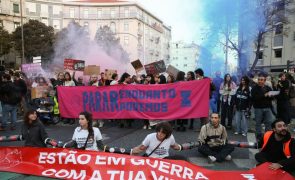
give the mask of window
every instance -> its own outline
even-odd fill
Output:
[[[3,20],[0,20],[0,27],[3,27]]]
[[[295,42],[295,32],[293,32],[293,39]]]
[[[102,10],[100,9],[98,9],[97,13],[97,17],[100,18],[102,17]]]
[[[46,19],[42,19],[41,22],[45,24],[47,27],[48,25],[48,20]]]
[[[260,51],[258,57],[258,59],[263,59],[263,51]]]
[[[88,18],[88,9],[84,9],[83,12],[83,16],[84,18]]]
[[[276,24],[275,31],[276,36],[278,34],[282,34],[283,32],[283,24],[278,24],[277,26]]]
[[[70,14],[70,18],[75,18],[75,9],[74,8],[70,8],[69,10]]]
[[[114,33],[116,33],[116,26],[114,22],[111,22],[110,26],[110,30]]]
[[[14,27],[15,29],[20,26],[20,22],[14,22]]]
[[[127,45],[128,47],[129,43],[129,37],[128,36],[124,36],[124,45]]]
[[[36,11],[36,4],[35,3],[27,2],[26,1],[26,5],[29,11],[30,12],[31,12],[35,13]]]
[[[187,67],[187,64],[182,65],[185,67]]]
[[[281,58],[282,56],[282,49],[281,48],[279,49],[274,49],[275,57],[277,58]]]
[[[19,8],[19,4],[17,4],[13,3],[13,12],[15,13],[19,13],[20,9]]]
[[[61,29],[60,28],[60,21],[58,20],[53,20],[53,28],[57,30]]]
[[[111,9],[111,18],[115,18],[115,13],[116,15],[115,9]]]
[[[187,60],[187,57],[184,57],[184,60]]]
[[[62,7],[60,6],[53,6],[53,15],[60,15],[61,11],[62,11]]]
[[[42,17],[48,17],[48,5],[46,4],[41,4],[41,11],[40,12]]]
[[[130,23],[126,22],[124,24],[124,31],[129,31],[129,24]]]
[[[129,8],[125,8],[124,11],[124,17],[129,17]]]

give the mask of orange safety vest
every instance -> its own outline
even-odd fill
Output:
[[[290,140],[285,143],[284,143],[283,147],[283,151],[286,157],[289,158],[291,157],[290,145],[291,139]],[[270,137],[273,133],[273,131],[267,131],[264,135],[263,139],[263,143],[262,150],[263,150],[268,142],[268,141]]]

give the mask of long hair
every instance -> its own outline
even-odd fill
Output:
[[[249,85],[250,81],[248,77],[249,76],[243,76],[241,79],[240,86],[239,84],[239,89],[242,89],[243,85],[242,84],[242,79],[243,81],[244,79],[245,83],[246,88],[249,88]]]
[[[184,81],[185,79],[185,73],[183,71],[179,71],[177,74],[176,81]]]
[[[126,78],[130,77],[130,73],[129,75],[126,71],[125,73],[123,73],[119,81],[119,84],[123,84]]]
[[[94,136],[93,125],[92,126],[93,123],[92,114],[86,111],[82,112],[78,115],[84,115],[86,120],[87,120],[88,127],[87,127],[89,135],[90,136]]]
[[[195,76],[194,72],[191,71],[187,72],[187,73],[191,75],[191,79],[187,79],[188,81],[193,80],[195,80]]]
[[[64,76],[64,80],[67,81],[71,81],[71,79],[72,81],[71,76],[69,72],[65,72]],[[69,79],[66,79],[66,75],[68,75]]]
[[[36,111],[32,109],[30,110],[29,110],[25,113],[24,118],[24,123],[29,126],[31,125],[29,117],[31,114],[35,114],[36,112]]]
[[[224,75],[224,88],[227,84],[228,87],[230,87],[232,80],[232,76],[231,78],[230,73],[229,75],[228,73]],[[226,78],[227,78],[228,75],[230,78],[231,79],[227,82]]]
[[[166,77],[164,75],[160,75],[159,77],[160,81],[159,84],[166,84]]]
[[[153,74],[147,74],[147,77],[151,77],[151,79],[149,83],[150,84],[155,84],[155,80]]]

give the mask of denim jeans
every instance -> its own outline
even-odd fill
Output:
[[[273,121],[274,120],[271,109],[269,108],[255,108],[254,111],[255,115],[256,127],[256,133],[257,137],[261,137],[262,136],[261,125],[262,123],[265,124],[265,131],[271,130],[271,124]]]
[[[212,112],[213,113],[217,113],[217,102],[215,98],[211,98],[209,102],[210,104],[210,108]]]
[[[241,111],[237,110],[235,113],[236,128],[236,132],[241,133],[247,133],[248,131],[248,122],[247,122],[248,120],[245,115],[245,111]]]
[[[3,104],[2,102],[2,116],[3,114],[1,126],[4,128],[7,126],[7,123],[9,116],[10,113],[11,121],[11,127],[15,127],[17,118],[17,105]]]

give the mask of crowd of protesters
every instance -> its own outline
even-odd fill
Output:
[[[234,129],[234,135],[246,136],[249,130],[248,125],[252,117],[254,117],[256,138],[265,152],[265,136],[264,132],[276,131],[276,123],[283,122],[282,126],[287,127],[291,122],[290,99],[295,97],[294,86],[295,82],[293,78],[290,74],[284,72],[280,73],[277,80],[264,73],[239,77],[226,74],[222,78],[220,72],[216,72],[215,77],[211,79],[209,101],[210,110],[212,113],[209,120],[209,111],[208,116],[199,118],[201,126],[194,129],[194,123],[196,119],[179,119],[174,121],[170,121],[170,125],[178,131],[186,131],[188,127],[200,132],[199,140],[203,145],[199,148],[199,152],[209,157],[211,162],[231,159],[230,153],[235,149],[226,145],[227,135],[226,129]],[[22,114],[32,107],[31,92],[32,88],[45,86],[55,93],[47,93],[44,98],[51,95],[52,99],[51,104],[58,113],[58,103],[56,90],[58,86],[101,86],[137,84],[149,85],[154,84],[159,84],[176,83],[180,81],[190,81],[201,80],[207,78],[204,74],[203,70],[199,68],[194,71],[184,72],[180,70],[176,76],[170,74],[166,75],[162,74],[132,75],[125,72],[120,76],[116,73],[112,74],[111,79],[107,79],[103,72],[99,75],[91,75],[88,81],[82,76],[76,77],[76,73],[62,72],[58,73],[56,77],[48,79],[40,75],[33,78],[28,78],[24,73],[20,72],[6,71],[1,66],[0,73],[0,97],[2,112],[0,131],[7,130],[8,126],[11,130],[15,130],[18,110]],[[44,128],[39,122],[35,121],[37,116],[35,111],[28,111],[24,118],[25,124],[22,131],[26,137],[25,129],[32,125],[38,133],[40,128],[44,132]],[[117,120],[119,127],[131,127],[133,120]],[[143,129],[151,129],[156,123],[147,119],[143,121]],[[268,160],[265,154],[259,154],[257,157],[259,162],[269,161],[275,163],[274,161]],[[104,123],[111,120],[103,120],[95,119],[99,127],[103,127]],[[63,123],[75,124],[75,119],[63,119]],[[216,128],[220,134],[220,140],[210,134],[211,131],[217,133]],[[138,152],[149,148],[144,140],[142,147]],[[283,167],[283,165],[273,164],[272,169]],[[47,136],[46,131],[40,135],[43,139]],[[283,136],[281,132],[285,130],[279,129],[279,137]],[[277,148],[278,143],[275,143],[271,146]],[[178,145],[173,143],[175,149],[178,149]],[[275,140],[279,141],[284,138],[278,138]],[[97,136],[99,141],[101,136]],[[272,147],[267,148],[272,151]],[[284,156],[282,151],[280,156]],[[280,143],[284,145],[285,141]],[[276,161],[282,158],[278,157]],[[273,136],[268,135],[268,138]]]

